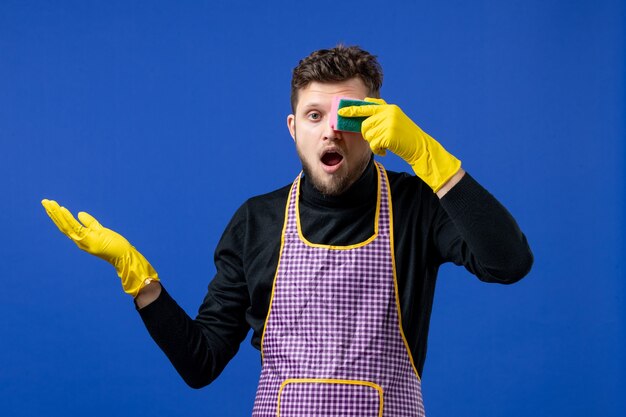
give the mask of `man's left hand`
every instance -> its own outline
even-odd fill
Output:
[[[387,149],[399,156],[411,165],[414,172],[436,192],[458,172],[461,166],[461,162],[451,154],[446,151],[438,142],[427,134],[418,126],[396,105],[388,104],[383,99],[369,98],[364,100],[378,105],[351,106],[340,109],[337,113],[343,117],[367,117],[362,124],[361,131],[364,139],[368,141],[373,152],[378,155],[384,156]]]

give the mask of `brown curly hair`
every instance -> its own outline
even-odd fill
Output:
[[[331,49],[321,49],[313,52],[299,62],[298,66],[293,69],[291,84],[291,106],[294,113],[298,100],[298,92],[314,81],[321,82],[341,82],[358,76],[369,90],[369,97],[379,98],[383,79],[382,69],[375,56],[357,46],[347,46],[340,44]]]

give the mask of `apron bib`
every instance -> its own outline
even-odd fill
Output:
[[[301,231],[298,208],[300,176],[294,181],[288,198],[279,259],[268,315],[261,344],[263,364],[252,417],[424,417],[420,381],[401,327],[393,250],[391,202],[387,177],[382,165],[376,163],[378,187],[374,235],[362,243],[348,246],[334,246],[314,244],[307,241]]]

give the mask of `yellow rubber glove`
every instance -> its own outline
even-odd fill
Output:
[[[134,297],[139,293],[140,289],[152,281],[159,281],[158,274],[145,258],[121,235],[103,226],[94,218],[86,212],[78,212],[79,223],[65,207],[60,207],[56,201],[45,199],[41,202],[49,216],[59,229],[73,241],[79,248],[108,262],[114,266],[121,281],[124,291]]]
[[[396,105],[387,104],[383,99],[365,98],[365,101],[376,103],[379,105],[352,106],[339,109],[338,114],[343,117],[368,117],[363,121],[361,129],[364,139],[368,141],[373,152],[383,157],[388,149],[410,164],[414,172],[436,192],[459,171],[461,164],[459,160],[445,150],[437,141],[427,134],[419,127]]]

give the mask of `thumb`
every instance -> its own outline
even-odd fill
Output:
[[[97,230],[102,229],[101,225],[94,217],[89,214],[85,212],[78,212],[78,217],[81,222],[84,226],[93,230]]]

